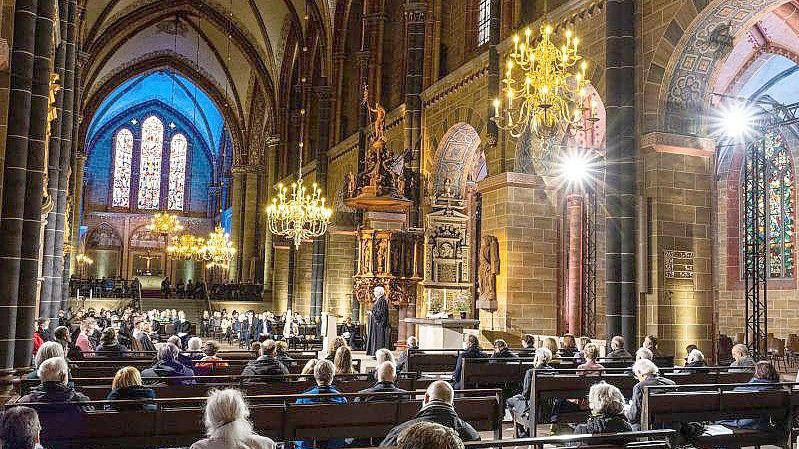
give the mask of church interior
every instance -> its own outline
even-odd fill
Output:
[[[590,447],[791,447],[799,435],[799,289],[796,266],[797,198],[794,166],[799,160],[799,0],[96,0],[0,0],[0,448],[338,448],[342,447],[465,448],[567,445]]]

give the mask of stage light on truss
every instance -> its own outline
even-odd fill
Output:
[[[584,149],[566,149],[560,159],[557,166],[557,174],[561,178],[561,182],[573,188],[580,188],[586,185],[596,177],[598,172],[598,158],[596,153],[590,150]]]
[[[750,105],[740,102],[733,102],[721,105],[715,120],[717,133],[727,138],[740,141],[745,140],[755,133],[756,122],[757,118],[757,111]]]

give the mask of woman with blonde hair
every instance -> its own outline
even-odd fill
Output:
[[[326,357],[327,360],[334,361],[337,350],[341,347],[347,346],[346,341],[342,336],[336,336],[333,341]]]
[[[350,374],[355,374],[352,364],[352,357],[351,350],[346,346],[342,346],[338,348],[335,354],[334,361],[335,371],[335,375]]]
[[[252,423],[249,419],[250,415],[249,409],[240,390],[229,389],[211,391],[207,401],[204,416],[204,421],[207,437],[193,444],[189,449],[274,449],[275,445],[271,439],[259,435],[254,431]]]
[[[562,348],[560,351],[561,356],[566,358],[570,358],[575,356],[578,351],[576,340],[574,335],[568,333],[563,336],[562,343]]]
[[[382,348],[377,350],[375,354],[376,359],[376,363],[377,367],[386,361],[390,361],[396,364],[395,358],[392,352],[386,348]]]
[[[112,389],[105,399],[109,401],[122,400],[140,400],[155,399],[155,390],[144,386],[141,375],[137,368],[130,366],[126,366],[117,371],[112,382]],[[141,409],[154,412],[157,408],[155,404],[147,401],[141,401],[141,404],[110,404],[107,408],[115,410],[130,410]]]
[[[543,340],[542,347],[547,349],[551,352],[553,360],[557,360],[559,348],[557,340],[553,337],[548,337]]]
[[[304,376],[313,376],[314,370],[315,367],[319,360],[317,359],[311,359],[306,362],[306,363],[300,373]],[[306,377],[301,377],[300,380],[307,380],[310,378]]]

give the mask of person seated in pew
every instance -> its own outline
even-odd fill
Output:
[[[413,336],[409,336],[406,340],[406,349],[400,355],[397,360],[397,371],[401,373],[407,370],[409,355],[409,351],[417,351],[419,350],[417,337]]]
[[[575,357],[575,355],[579,352],[577,346],[575,337],[571,334],[566,333],[563,337],[562,346],[559,351],[560,357],[569,358]]]
[[[332,362],[328,360],[320,360],[314,365],[313,373],[317,386],[305,391],[302,395],[336,394],[340,392],[332,385],[335,373],[335,368]],[[295,445],[296,449],[310,449],[314,447],[324,447],[328,449],[336,449],[344,447],[348,444],[342,439],[334,439],[325,441],[310,441],[295,441]],[[327,396],[323,397],[303,397],[296,400],[295,404],[308,404],[327,403],[340,404],[347,403],[347,399],[342,396]]]
[[[394,354],[389,350],[385,348],[380,348],[375,352],[375,356],[376,362],[375,368],[369,370],[369,380],[375,381],[377,378],[376,370],[381,364],[387,361],[391,361],[396,366],[396,360]]]
[[[312,376],[316,365],[320,361],[317,359],[309,359],[301,370],[301,375],[306,376]],[[298,380],[303,381],[310,379],[309,377],[302,377]]]
[[[187,351],[185,354],[190,360],[195,361],[200,359],[204,356],[202,352],[203,340],[199,337],[194,336],[190,338],[187,343]]]
[[[634,376],[638,379],[638,383],[633,387],[632,396],[628,406],[625,407],[625,416],[632,425],[634,430],[640,430],[640,424],[643,398],[645,393],[645,387],[660,385],[675,385],[674,381],[660,376],[659,369],[651,360],[642,359],[635,362],[632,368]]]
[[[288,354],[288,344],[283,340],[279,340],[281,341],[276,341],[276,358],[287,367],[292,366],[296,364],[296,360]]]
[[[151,367],[143,370],[141,374],[143,378],[164,379],[170,384],[175,385],[190,385],[195,383],[195,379],[190,378],[194,376],[194,371],[190,368],[182,364],[178,360],[179,350],[177,346],[172,343],[165,343],[158,350],[156,363]],[[171,379],[177,377],[187,377],[183,379]]]
[[[546,348],[551,352],[552,356],[551,363],[559,363],[558,354],[560,349],[557,340],[553,337],[545,337],[542,342],[542,347]]]
[[[193,363],[190,357],[183,353],[184,352],[179,352],[177,359],[178,362],[187,367],[192,367]],[[174,335],[167,338],[167,343],[170,343],[176,346],[180,350],[183,348],[181,339],[178,336]]]
[[[3,449],[41,449],[40,439],[41,425],[37,412],[33,408],[22,406],[15,406],[7,409],[4,413],[0,414],[0,446]]]
[[[194,363],[195,375],[209,375],[213,372],[214,368],[224,368],[230,365],[217,355],[220,349],[219,344],[212,340],[209,340],[204,343],[203,350],[204,357],[198,361]]]
[[[686,346],[686,356],[683,358],[685,359],[687,363],[688,356],[693,350],[698,349],[698,346],[694,344],[690,344]]]
[[[44,361],[37,369],[38,375],[41,382],[39,386],[34,388],[26,395],[19,399],[17,403],[48,403],[48,410],[63,413],[88,411],[94,408],[90,405],[81,403],[88,402],[90,398],[76,391],[69,384],[69,370],[66,360],[62,357],[55,357]]]
[[[134,367],[128,366],[119,369],[116,373],[112,382],[112,388],[105,400],[125,400],[156,399],[155,391],[151,388],[144,386],[140,371]],[[154,403],[143,402],[140,404],[112,404],[106,405],[106,408],[112,410],[135,410],[156,411],[158,407]]]
[[[72,342],[70,335],[69,328],[65,326],[58,326],[53,333],[54,341],[60,344],[64,349],[67,360],[79,360],[83,359],[82,353]]]
[[[678,372],[689,372],[703,371],[702,368],[706,367],[705,358],[703,353],[697,349],[693,349],[688,355],[685,365]]]
[[[611,341],[611,352],[607,354],[606,358],[611,359],[633,359],[632,355],[625,349],[625,341],[623,337],[619,336],[614,336]]]
[[[392,429],[381,443],[380,447],[391,446],[396,446],[399,435],[407,429],[420,422],[431,422],[439,424],[454,430],[463,441],[479,441],[480,437],[478,433],[471,425],[460,418],[454,408],[454,391],[451,385],[444,381],[435,381],[427,388],[421,409],[413,419],[397,426]]]
[[[524,334],[521,339],[521,345],[522,349],[518,353],[518,357],[523,358],[531,358],[535,356],[535,337],[530,334]]]
[[[464,350],[460,352],[457,358],[452,377],[450,381],[454,389],[461,389],[462,387],[460,383],[463,361],[464,359],[477,358],[488,358],[487,354],[483,352],[479,345],[479,341],[477,336],[469,333],[464,340]]]
[[[755,360],[749,355],[749,351],[746,345],[742,344],[733,345],[731,352],[733,361],[730,365],[728,372],[750,372],[755,365]]]
[[[360,391],[357,393],[406,393],[407,391],[396,386],[396,366],[392,361],[388,360],[379,364],[376,371],[377,383],[372,387]],[[392,396],[385,397],[365,396],[354,399],[357,402],[381,401],[397,399]]]
[[[612,385],[604,383],[599,383],[592,386],[589,391],[588,399],[591,415],[585,423],[577,425],[574,429],[574,434],[599,434],[629,432],[633,430],[630,423],[624,415],[624,397],[618,388]]]
[[[575,363],[579,365],[586,362],[585,358],[583,356],[583,351],[586,345],[592,343],[592,340],[588,337],[580,337],[578,340],[578,351],[574,354],[575,359]]]
[[[133,334],[133,338],[137,341],[142,351],[156,351],[156,348],[149,334],[149,321],[145,319],[141,319],[136,322]]]
[[[248,363],[244,368],[241,375],[244,376],[288,375],[289,371],[283,363],[276,359],[276,345],[274,340],[266,340],[261,346],[258,358]],[[250,378],[244,380],[247,382],[259,381],[257,379]],[[267,381],[265,379],[261,381]]]
[[[335,368],[335,375],[353,374],[357,374],[353,367],[352,356],[350,348],[346,346],[340,346],[336,352],[333,363]]]
[[[653,359],[663,357],[662,353],[658,350],[658,338],[652,335],[647,335],[644,339],[642,347],[647,349],[651,351],[653,355]]]
[[[530,411],[530,399],[532,379],[536,371],[550,372],[554,375],[556,371],[550,364],[552,356],[551,351],[546,348],[539,348],[536,352],[534,360],[534,368],[527,370],[524,377],[523,384],[522,393],[512,396],[506,400],[506,407],[514,416],[522,416]],[[525,436],[527,431],[523,429],[517,429],[517,434],[521,437]]]
[[[101,343],[96,349],[95,353],[97,357],[108,358],[121,358],[127,356],[128,349],[120,343],[117,338],[117,331],[112,327],[108,327],[102,332]]]
[[[505,340],[501,339],[498,339],[493,342],[494,351],[490,358],[493,359],[516,359],[519,357],[510,350]]]
[[[397,439],[397,449],[464,449],[463,442],[456,432],[452,429],[433,422],[421,422],[413,425],[404,430]]]
[[[266,437],[258,435],[254,430],[252,423],[249,419],[250,411],[242,393],[237,389],[211,390],[207,401],[203,420],[206,430],[206,438],[198,441],[191,445],[190,449],[275,449],[275,442]]]
[[[577,366],[578,371],[578,375],[597,376],[604,370],[604,366],[596,362],[599,355],[599,347],[593,343],[588,343],[583,348],[582,355],[586,362]]]
[[[779,385],[780,379],[779,373],[769,361],[760,361],[755,364],[754,369],[754,375],[747,386],[734,387],[733,391],[751,391],[755,392],[762,391],[771,391],[783,388]],[[726,420],[720,421],[719,424],[735,429],[768,430],[772,428],[771,418],[766,417],[757,418]]]
[[[90,354],[84,354],[85,359],[86,358],[94,357],[93,350],[94,352],[94,347],[89,336],[93,334],[93,330],[96,322],[93,318],[85,318],[80,323],[80,331],[75,340],[75,345],[83,352],[87,352]]]
[[[45,361],[49,359],[58,357],[62,358],[66,357],[63,346],[57,342],[51,341],[44,343],[34,357],[34,368],[37,368],[27,375],[25,379],[34,380],[39,380],[37,369]]]
[[[653,355],[652,351],[647,348],[642,347],[637,350],[636,353],[635,358],[637,362],[637,360],[646,359],[651,361],[655,361],[653,359]]]
[[[338,336],[334,338],[334,339],[329,349],[327,354],[326,359],[334,363],[335,356],[337,351],[340,347],[346,346],[346,341],[342,336]]]

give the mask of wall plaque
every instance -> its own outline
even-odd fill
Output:
[[[694,254],[692,251],[670,250],[665,250],[664,253],[665,259],[664,263],[665,267],[665,277],[668,279],[692,279],[694,271]]]

